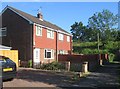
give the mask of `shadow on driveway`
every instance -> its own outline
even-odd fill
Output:
[[[86,77],[78,79],[80,80],[75,81],[72,79],[73,75],[73,73],[69,72],[57,72],[45,71],[37,69],[24,68],[20,68],[17,75],[16,79],[20,79],[30,82],[40,82],[51,85],[56,85],[54,86],[62,88],[66,87],[64,88],[75,87],[88,87],[92,88],[101,87],[115,87],[115,88],[119,86],[118,79],[119,74],[118,73],[118,68],[120,65],[120,63],[112,63],[110,64],[101,66],[97,71],[89,73],[91,74]]]
[[[69,76],[67,73],[67,75],[63,73],[59,73],[46,71],[32,69],[22,68],[24,69],[19,69],[18,73],[16,78],[19,79],[23,79],[30,82],[42,82],[48,84],[52,84],[58,86],[64,86],[68,87],[71,86],[72,82],[73,83],[72,77],[69,73]]]

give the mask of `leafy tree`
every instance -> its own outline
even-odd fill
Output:
[[[73,40],[81,41],[79,40],[82,38],[83,32],[86,27],[82,25],[84,24],[81,22],[77,23],[79,22],[75,22],[71,27],[71,30],[70,30],[73,36]]]
[[[98,12],[93,15],[93,16],[89,18],[88,22],[88,26],[93,29],[99,30],[100,32],[100,36],[102,41],[105,41],[109,39],[109,40],[112,39],[113,39],[111,35],[111,33],[112,31],[110,30],[115,29],[116,26],[118,22],[118,18],[117,15],[115,15],[111,12],[108,10],[103,10],[102,12]]]
[[[117,41],[120,41],[120,30],[116,31],[118,32],[117,39],[116,37]]]
[[[99,30],[94,29],[87,27],[89,26],[84,26],[82,22],[76,22],[71,26],[71,30],[70,30],[73,36],[73,40],[76,41],[83,41],[87,42],[88,41],[96,41],[97,39],[97,32],[98,34]]]
[[[97,39],[97,33],[100,31],[95,29],[89,28],[88,25],[86,29],[84,29],[83,40],[84,41],[96,41]]]

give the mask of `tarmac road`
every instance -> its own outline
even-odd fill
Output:
[[[118,77],[119,73],[118,75],[118,68],[120,65],[120,63],[116,64],[113,64],[105,65],[101,67],[96,71],[91,73],[87,77],[83,78],[78,79],[80,80],[74,81],[73,82],[72,77],[71,75],[73,74],[67,73],[68,74],[62,73],[54,73],[47,71],[40,70],[36,69],[23,68],[19,69],[18,73],[16,78],[11,81],[7,81],[3,83],[3,87],[60,87],[58,88],[65,87],[94,87],[92,88],[101,87],[117,87],[119,86]]]

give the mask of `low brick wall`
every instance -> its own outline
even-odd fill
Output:
[[[71,67],[70,65],[71,70],[76,71],[81,71],[82,67],[82,63],[86,61],[87,63],[88,61],[88,69],[89,71],[93,71],[97,69],[99,66],[100,65],[99,60],[99,55],[98,54],[88,55],[77,55],[71,54],[73,55],[66,54],[68,55],[60,55],[62,54],[58,55],[58,61],[63,63],[67,61],[70,61]],[[107,60],[108,60],[108,55],[106,54],[100,54],[100,59]]]

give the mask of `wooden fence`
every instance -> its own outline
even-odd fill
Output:
[[[17,67],[18,67],[18,50],[0,50],[0,55],[8,57],[13,61],[15,62]]]
[[[101,63],[99,59],[99,56],[101,60],[102,58],[102,63],[105,64],[103,63],[107,63],[108,59],[108,55],[106,54],[99,54],[101,55],[96,54],[84,55],[77,55],[71,54],[73,55],[65,54],[61,55],[63,54],[59,54],[58,57],[58,61],[62,63],[66,62],[70,62],[70,69],[76,71],[81,71],[82,69],[82,65],[84,62],[88,62],[88,69],[89,71],[93,71],[97,69],[97,66],[98,68],[100,64],[101,66]]]

